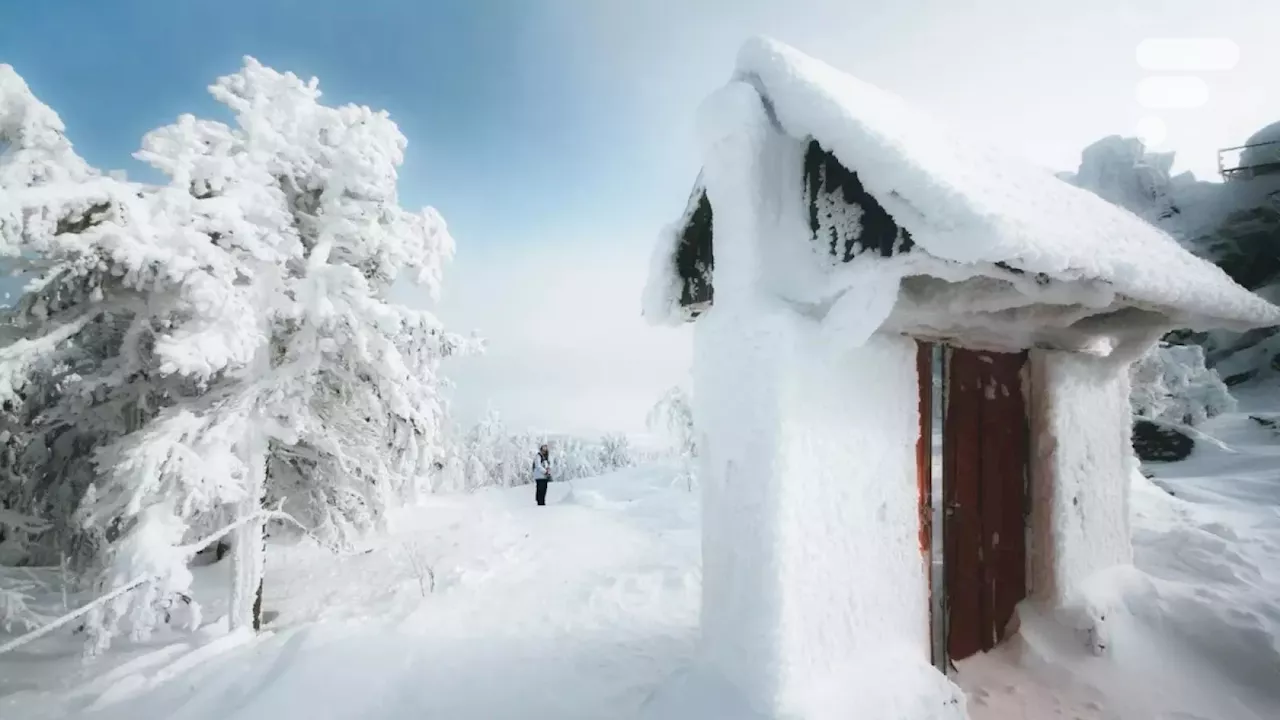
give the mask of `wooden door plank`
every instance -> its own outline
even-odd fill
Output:
[[[990,601],[992,646],[1005,639],[1006,631],[1017,605],[1025,596],[1026,582],[1025,523],[1024,514],[1027,468],[1029,461],[1029,438],[1021,381],[1021,370],[1027,359],[1027,353],[995,355],[992,367],[991,383],[986,415],[989,419],[985,431],[989,439],[984,442],[984,454],[991,466],[984,479],[984,485],[996,499],[984,508],[989,576],[993,578]]]
[[[956,349],[949,352],[948,400],[945,427],[943,488],[947,512],[944,529],[949,655],[956,660],[990,649],[1003,639],[1017,603],[1025,597],[1025,479],[1030,450],[1020,376],[1027,354],[988,353]]]
[[[948,394],[944,444],[946,459],[944,466],[944,533],[946,565],[944,569],[948,601],[948,655],[955,660],[962,659],[981,650],[983,632],[981,594],[982,571],[981,562],[980,488],[982,471],[980,414],[981,408],[981,369],[975,353],[955,348],[949,353],[948,372]]]

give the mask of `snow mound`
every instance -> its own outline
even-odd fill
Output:
[[[1276,122],[1260,130],[1248,139],[1245,148],[1240,157],[1240,165],[1244,167],[1252,167],[1280,163],[1280,122]]]
[[[775,41],[758,37],[747,42],[738,56],[737,79],[753,84],[765,99],[773,118],[792,138],[814,137],[847,167],[857,171],[866,187],[920,246],[936,257],[963,263],[1003,263],[1020,270],[1068,280],[1101,280],[1131,299],[1162,307],[1191,327],[1225,326],[1240,327],[1280,324],[1280,310],[1234,283],[1222,270],[1182,249],[1173,238],[1138,217],[1025,162],[953,134],[908,106],[904,101]]]

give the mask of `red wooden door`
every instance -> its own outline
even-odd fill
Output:
[[[943,451],[944,569],[947,598],[947,651],[953,661],[993,648],[1003,637],[1016,605],[1026,596],[1025,506],[1029,442],[1020,371],[1027,358],[1026,353],[1011,354],[954,349],[949,351]]]

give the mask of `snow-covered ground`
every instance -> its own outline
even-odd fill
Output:
[[[1154,479],[1135,478],[1131,501],[1136,569],[1117,570],[1095,579],[1090,600],[1105,622],[1107,657],[1096,657],[1085,651],[1080,638],[1043,618],[1024,613],[1019,637],[993,653],[960,662],[960,683],[969,694],[973,718],[1067,718],[1133,720],[1259,720],[1280,717],[1280,429],[1271,430],[1249,418],[1251,414],[1264,418],[1280,409],[1280,392],[1241,392],[1239,411],[1209,420],[1200,428],[1224,445],[1201,442],[1187,461],[1143,467]]]
[[[66,634],[40,640],[0,659],[0,717],[9,720],[68,718],[199,720],[570,719],[634,717],[652,688],[691,658],[697,633],[700,582],[697,495],[678,482],[675,467],[651,466],[553,487],[549,507],[534,507],[531,487],[438,497],[398,514],[390,534],[341,559],[311,545],[273,548],[269,558],[265,609],[279,613],[268,632],[254,639],[219,632],[225,563],[197,570],[197,589],[211,621],[198,635],[157,637],[143,645],[122,644],[87,666]],[[1144,720],[1243,720],[1280,717],[1280,438],[1247,415],[1280,407],[1280,394],[1241,396],[1240,411],[1213,419],[1202,428],[1231,449],[1202,444],[1187,462],[1146,468],[1156,480],[1134,482],[1133,517],[1138,570],[1099,578],[1092,600],[1104,615],[1108,656],[1089,655],[1081,639],[1040,617],[1025,616],[1019,637],[995,652],[960,662],[959,674],[974,720],[1062,718]]]

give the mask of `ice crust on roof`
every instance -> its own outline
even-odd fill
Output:
[[[859,176],[864,185],[927,252],[939,258],[963,263],[1002,262],[1021,270],[1065,280],[1102,280],[1129,299],[1182,313],[1194,325],[1266,326],[1280,324],[1280,310],[1232,281],[1222,270],[1182,249],[1170,236],[1136,216],[1023,161],[952,133],[907,105],[903,100],[768,38],[747,40],[738,57],[737,78],[755,85],[781,129],[793,138],[813,138]]]

